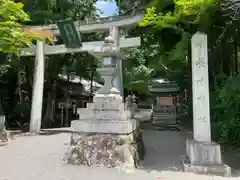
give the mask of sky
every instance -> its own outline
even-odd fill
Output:
[[[96,3],[96,7],[102,11],[103,11],[103,14],[100,16],[105,17],[106,17],[114,15],[117,11],[117,6],[115,2],[115,0],[114,0],[111,2],[106,2],[102,0],[98,0]]]

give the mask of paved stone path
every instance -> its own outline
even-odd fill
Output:
[[[184,148],[185,142],[180,132],[173,132],[161,131],[163,132],[146,131],[144,134],[144,139],[146,143],[147,153],[143,170],[136,170],[133,172],[127,172],[115,169],[99,168],[93,168],[63,164],[62,159],[67,151],[69,139],[69,133],[58,133],[49,135],[31,136],[18,137],[14,140],[11,140],[8,145],[0,146],[0,180],[86,180],[158,180],[203,180],[221,180],[229,178],[191,174],[193,173],[188,173],[169,171],[169,169],[174,170],[181,169],[181,166],[179,158],[180,154],[184,153]],[[231,178],[231,180],[236,180],[240,178]]]

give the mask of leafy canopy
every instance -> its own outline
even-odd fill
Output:
[[[144,17],[143,21],[140,24],[141,27],[152,25],[150,26],[155,26],[157,29],[172,28],[181,32],[187,28],[188,27],[192,29],[194,25],[198,25],[198,29],[200,26],[201,29],[201,23],[205,20],[209,20],[204,22],[204,25],[206,28],[207,24],[205,23],[210,22],[209,16],[210,18],[212,11],[211,13],[210,9],[216,6],[216,0],[196,0],[192,1],[186,0],[156,0],[154,6],[150,8],[147,8],[147,12]]]
[[[8,53],[12,53],[16,54],[19,53],[20,48],[31,45],[32,39],[35,38],[44,37],[41,32],[40,34],[39,32],[35,33],[34,30],[24,29],[20,23],[23,23],[29,21],[30,19],[27,13],[24,12],[23,8],[23,4],[19,2],[17,3],[11,0],[0,0],[0,52]]]

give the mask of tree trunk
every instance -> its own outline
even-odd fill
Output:
[[[223,69],[224,75],[225,73],[228,77],[231,73],[231,58],[230,58],[228,53],[226,53],[228,52],[224,53],[222,57],[223,57]],[[226,51],[228,51],[227,49]]]
[[[27,85],[28,96],[30,103],[32,99],[32,77],[29,75],[32,73],[29,72],[29,68],[27,64],[25,66],[26,83]]]
[[[192,110],[193,105],[192,102],[192,66],[191,62],[192,64],[191,55],[191,40],[189,43],[188,54],[187,58],[188,62],[189,70],[188,74],[189,72],[189,78],[188,76],[190,84],[188,88],[188,117],[191,121],[193,118],[193,110],[192,112],[193,108]]]
[[[51,87],[47,95],[47,102],[46,109],[43,121],[44,122],[43,124],[45,128],[46,128],[50,127],[53,122],[54,122],[55,112],[55,98],[56,86],[56,82],[55,82],[51,84]]]
[[[47,94],[46,109],[45,114],[43,120],[43,127],[45,128],[50,127],[48,126],[52,123],[50,122],[53,122],[52,107],[52,96],[51,92],[48,92]]]
[[[68,92],[66,92],[65,97],[65,104],[64,102],[65,106],[64,105],[65,109],[65,113],[64,126],[67,127],[69,126],[69,118],[68,107],[70,99],[69,98]]]
[[[233,64],[234,68],[235,73],[238,73],[238,46],[237,39],[237,35],[235,35],[234,42],[234,66]]]
[[[22,99],[21,84],[21,74],[20,70],[18,70],[17,75],[17,83],[16,94],[18,94],[18,103],[21,104],[22,104]]]
[[[217,83],[216,72],[215,68],[215,64],[214,59],[216,58],[212,58],[212,55],[214,55],[209,53],[209,58],[208,56],[209,60],[209,77],[211,77],[210,85],[210,89],[214,91],[216,89],[217,89],[218,84]]]

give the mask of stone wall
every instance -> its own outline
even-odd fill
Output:
[[[142,140],[142,134],[136,129],[134,132],[127,135],[111,134],[89,133],[72,133],[69,151],[67,155],[67,162],[71,164],[94,166],[117,167],[121,167],[134,168],[139,166],[140,161],[144,159],[145,151],[144,144]]]

